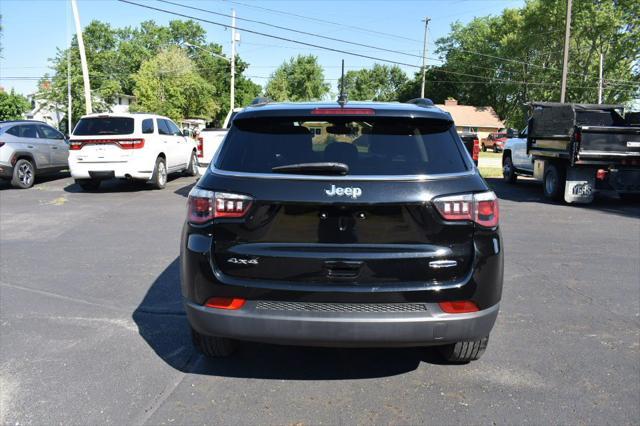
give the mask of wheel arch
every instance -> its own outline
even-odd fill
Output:
[[[22,159],[26,159],[30,161],[34,166],[34,167],[37,171],[38,167],[38,166],[32,153],[31,153],[27,151],[17,151],[13,153],[13,154],[10,161],[13,167],[17,162],[18,160]]]

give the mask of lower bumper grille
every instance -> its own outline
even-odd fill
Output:
[[[426,304],[418,303],[323,303],[301,302],[266,301],[258,301],[255,308],[260,310],[283,311],[310,312],[356,312],[360,313],[367,312],[375,313],[386,312],[424,312],[428,310]]]

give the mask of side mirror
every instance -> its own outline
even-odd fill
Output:
[[[187,129],[184,129],[182,132],[182,136],[186,137],[190,137],[191,135],[191,131]]]

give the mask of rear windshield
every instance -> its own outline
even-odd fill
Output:
[[[300,119],[293,118],[279,119],[269,118],[239,119],[235,120],[215,165],[220,170],[255,173],[273,173],[271,168],[292,164],[323,162],[337,162],[346,164],[349,168],[349,175],[407,175],[452,173],[465,171],[471,168],[465,161],[455,134],[451,128],[451,123],[441,120],[382,118],[368,118],[352,122],[353,118],[322,118],[323,121],[313,121],[308,118]]]
[[[74,130],[73,135],[78,136],[101,135],[123,135],[132,134],[134,131],[134,119],[127,117],[93,117],[89,118],[83,118],[79,121]]]

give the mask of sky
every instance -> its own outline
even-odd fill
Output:
[[[275,25],[315,33],[343,40],[380,47],[391,51],[383,51],[305,36],[252,23],[238,21],[236,26],[278,36],[409,64],[401,67],[410,77],[420,68],[425,24],[422,19],[429,16],[427,57],[436,58],[433,53],[435,40],[448,34],[451,24],[457,21],[465,23],[477,16],[498,15],[506,8],[522,7],[524,0],[295,0],[171,0],[177,3],[226,14],[235,9],[237,17],[265,21]],[[47,72],[51,72],[49,59],[55,56],[57,48],[65,48],[75,31],[69,0],[1,0],[0,5],[2,20],[2,51],[0,61],[0,86],[26,95],[36,90],[37,79]],[[237,51],[241,58],[251,65],[244,73],[255,82],[263,86],[273,71],[286,60],[299,54],[316,54],[334,93],[340,73],[340,60],[345,59],[345,70],[371,67],[376,61],[269,38],[240,30],[240,40]],[[112,0],[77,0],[82,27],[94,20],[106,21],[115,27],[133,26],[150,19],[162,25],[179,17]],[[131,0],[144,4],[222,23],[230,23],[230,19],[151,0]],[[201,22],[207,33],[207,40],[222,45],[225,54],[230,55],[231,43],[231,30]],[[427,64],[440,64],[431,58]]]

